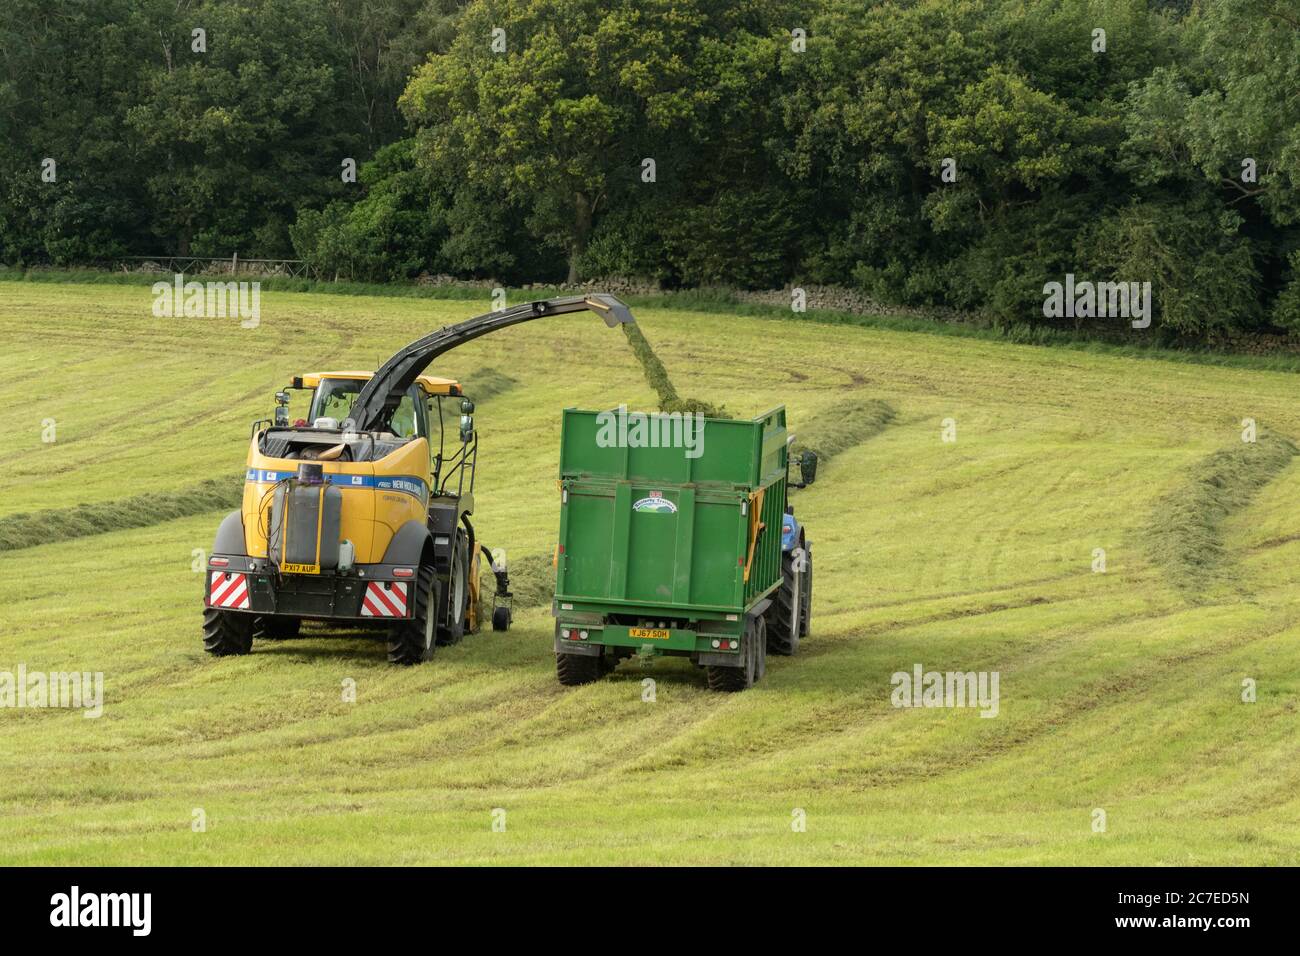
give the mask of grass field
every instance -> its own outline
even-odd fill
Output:
[[[0,283],[1,405],[6,413],[0,488],[0,670],[104,672],[104,716],[91,721],[72,709],[0,709],[0,861],[11,863],[1236,864],[1300,862],[1300,509],[1298,377],[1293,373],[1200,365],[792,320],[640,308],[637,318],[680,393],[750,415],[785,402],[795,431],[835,454],[795,503],[816,547],[814,631],[797,658],[774,660],[754,691],[712,696],[688,663],[626,664],[600,684],[565,690],[554,681],[549,608],[535,603],[508,634],[479,633],[417,668],[392,669],[372,641],[318,636],[257,647],[248,658],[208,659],[199,636],[202,583],[192,552],[208,548],[223,509],[195,513],[191,492],[207,479],[239,481],[252,420],[269,416],[272,392],[297,371],[372,366],[417,334],[487,309],[491,303],[264,292],[260,328],[230,320],[154,319],[148,286]],[[561,407],[652,406],[653,394],[623,337],[585,314],[521,326],[455,350],[433,371],[493,384],[480,409],[479,531],[535,578],[544,574],[559,515],[554,481]],[[994,720],[974,710],[891,707],[892,673],[924,669],[999,672],[1001,701]],[[42,544],[42,527],[67,529],[81,504],[132,517],[111,530]],[[121,503],[144,494],[190,504],[152,519]],[[1242,419],[1257,421],[1259,442],[1242,443]],[[656,702],[641,701],[644,676],[657,680]],[[356,681],[357,702],[342,701],[344,680]],[[1242,701],[1245,679],[1255,680],[1257,700]]]

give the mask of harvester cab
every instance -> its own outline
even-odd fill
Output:
[[[474,487],[478,448],[474,403],[457,381],[422,374],[435,357],[483,334],[542,317],[587,310],[599,313],[610,327],[633,320],[626,306],[613,297],[593,294],[529,303],[444,327],[404,347],[376,371],[321,372],[296,376],[275,397],[274,418],[254,423],[248,453],[243,502],[219,527],[209,562],[204,612],[204,648],[215,655],[249,653],[254,638],[295,637],[303,620],[335,621],[357,628],[383,627],[387,632],[389,661],[404,665],[429,659],[438,645],[454,644],[490,615],[494,629],[507,630],[511,620],[509,582],[503,552],[489,553],[473,529]],[[478,589],[484,552],[497,582],[490,606]],[[290,424],[291,391],[309,391],[307,415]]]

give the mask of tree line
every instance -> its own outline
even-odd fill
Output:
[[[1284,0],[511,0],[8,0],[0,13],[0,262],[82,264],[138,253],[306,259],[323,275],[370,281],[404,280],[425,272],[525,283],[633,275],[676,287],[778,288],[792,282],[856,287],[887,303],[954,307],[1006,323],[1043,322],[1044,284],[1065,279],[1150,283],[1156,329],[1188,338],[1234,329],[1300,329],[1300,7]]]

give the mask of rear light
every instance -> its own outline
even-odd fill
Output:
[[[222,557],[214,557],[210,559],[210,565],[214,567],[227,567],[229,564],[229,559]]]
[[[410,568],[395,568],[392,572],[393,576],[399,578],[411,578],[414,574],[414,569]]]
[[[712,648],[718,648],[721,646],[721,642],[715,638],[712,642]]]
[[[562,633],[563,638],[568,639],[571,637],[571,630],[566,628],[561,630],[561,635]]]
[[[580,639],[584,640],[588,639],[589,633],[585,630],[581,630],[578,635]]]

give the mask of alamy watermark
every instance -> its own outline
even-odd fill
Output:
[[[151,931],[152,894],[148,892],[95,893],[82,891],[78,885],[72,885],[69,892],[53,894],[50,899],[51,911],[49,921],[52,927],[62,928],[91,927],[114,927],[129,928],[136,937],[149,936]]]
[[[596,437],[597,446],[603,448],[682,448],[687,459],[700,458],[704,450],[704,416],[702,412],[688,413],[678,412],[654,414],[639,412],[629,412],[625,404],[620,404],[617,409],[598,413],[596,417],[599,430]]]
[[[1000,675],[998,671],[962,672],[924,671],[922,664],[916,663],[911,672],[895,672],[890,679],[894,689],[891,695],[891,703],[898,708],[978,707],[984,719],[998,716],[1000,699],[999,688]]]
[[[155,282],[151,290],[154,297],[152,313],[157,318],[240,318],[242,328],[256,328],[260,323],[260,282],[184,281],[184,275],[177,273],[172,283]]]
[[[1092,282],[1087,280],[1076,283],[1074,273],[1067,273],[1064,284],[1053,281],[1043,285],[1044,302],[1043,313],[1046,318],[1129,318],[1134,329],[1145,329],[1151,325],[1151,282]]]
[[[103,714],[103,692],[104,676],[102,672],[28,672],[25,664],[19,664],[16,672],[0,671],[0,708],[53,708],[82,709],[84,718],[93,719]]]

